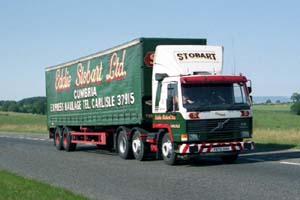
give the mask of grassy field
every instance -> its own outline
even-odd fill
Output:
[[[295,115],[290,112],[290,108],[291,104],[273,104],[275,105],[269,104],[271,105],[254,105],[254,140],[256,143],[271,144],[283,144],[283,145],[287,144],[294,145],[295,147],[300,145],[300,116]]]
[[[1,112],[0,112],[0,131],[19,132],[24,132],[41,133],[45,133],[47,132],[46,125],[46,116],[44,115],[25,114],[21,113]]]
[[[26,200],[31,200],[35,199],[42,200],[86,200],[88,199],[78,195],[74,194],[66,190],[55,187],[36,181],[24,178],[8,172],[0,169],[0,200],[20,200],[18,199]]]
[[[290,108],[291,104],[277,104],[273,105],[271,104],[269,105],[254,105],[254,127],[256,128],[271,129],[300,129],[300,116],[295,115],[290,112]]]

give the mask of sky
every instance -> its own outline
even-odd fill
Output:
[[[0,0],[0,100],[19,100],[30,97],[39,96],[45,96],[45,68],[110,48],[140,37],[206,38],[209,45],[219,45],[224,46],[224,74],[237,74],[241,73],[251,79],[252,83],[254,96],[290,96],[295,92],[300,92],[300,1],[284,0],[272,1],[250,0],[245,1],[235,0],[186,0],[153,0],[149,1],[135,0],[55,0],[48,1],[31,0]]]

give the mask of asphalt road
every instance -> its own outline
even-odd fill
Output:
[[[133,160],[123,160],[115,154],[90,147],[82,147],[76,152],[56,151],[52,141],[48,140],[46,135],[0,133],[0,169],[5,169],[27,177],[32,178],[82,194],[93,199],[111,200],[156,199],[170,199],[174,200],[189,199],[266,199],[285,199],[300,200],[300,151],[266,149],[260,148],[258,152],[241,155],[236,164],[224,164],[218,159],[206,159],[195,162],[186,163],[176,166],[167,166],[161,161],[147,161],[141,162]]]

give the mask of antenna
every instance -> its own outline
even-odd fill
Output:
[[[234,38],[232,38],[232,50],[233,64],[233,75],[237,74],[236,73],[236,61],[235,57],[234,44]]]

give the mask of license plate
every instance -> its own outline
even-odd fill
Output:
[[[231,148],[228,146],[224,147],[213,147],[211,150],[211,152],[220,152],[231,151]]]

